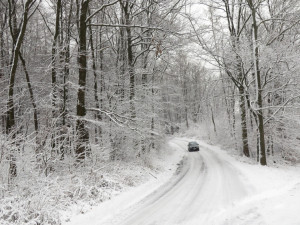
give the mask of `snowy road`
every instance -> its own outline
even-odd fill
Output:
[[[187,153],[182,163],[182,167],[176,176],[175,176],[165,185],[157,190],[138,204],[132,207],[113,219],[103,224],[142,225],[188,225],[215,224],[218,214],[225,211],[228,214],[235,201],[243,198],[247,194],[245,186],[239,178],[239,174],[237,169],[219,154],[200,145],[201,149],[200,152],[193,152]],[[181,151],[186,151],[188,139],[173,139],[169,146]]]
[[[81,225],[85,224],[92,225],[250,225],[300,225],[299,213],[300,207],[300,167],[281,166],[280,168],[264,167],[241,162],[230,156],[218,147],[199,141],[200,147],[200,152],[187,152],[187,143],[192,139],[182,138],[174,138],[167,143],[169,150],[163,162],[165,170],[162,176],[149,182],[133,188],[128,192],[120,195],[95,207],[88,213],[74,216],[66,225]],[[177,162],[184,157],[175,175],[173,175],[177,167]]]

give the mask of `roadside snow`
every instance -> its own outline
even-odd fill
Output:
[[[285,166],[282,166],[278,168],[266,167],[268,166],[253,165],[241,162],[230,156],[218,147],[206,144],[205,142],[199,141],[200,145],[204,146],[209,149],[218,153],[240,171],[242,179],[243,179],[250,193],[246,198],[236,204],[233,209],[225,209],[216,216],[215,224],[230,225],[295,225],[300,225],[300,219],[300,167]]]
[[[259,165],[252,165],[244,162],[244,159],[231,156],[219,147],[207,144],[203,141],[198,140],[200,146],[216,153],[219,157],[234,168],[245,187],[247,194],[243,198],[239,199],[232,204],[214,211],[214,218],[204,225],[300,225],[300,218],[299,214],[300,210],[300,167],[282,166],[277,168],[269,167],[263,167]],[[157,190],[170,179],[178,166],[178,163],[185,153],[187,154],[178,143],[198,139],[184,138],[176,138],[170,141],[166,148],[172,151],[164,156],[160,161],[156,161],[157,165],[161,165],[166,168],[164,172],[153,176],[148,182],[137,187],[133,187],[116,197],[101,204],[85,214],[75,214],[66,225],[76,225],[87,224],[92,225],[101,224],[105,221],[110,221],[118,216],[127,209],[135,205],[147,196]],[[196,216],[193,224],[197,224],[197,221],[201,221],[203,215],[199,212]],[[225,196],[218,196],[221,198]]]
[[[174,174],[178,168],[178,164],[182,158],[184,153],[182,151],[178,150],[178,146],[175,146],[171,143],[167,143],[163,150],[162,148],[163,153],[160,158],[155,158],[156,161],[152,162],[156,167],[162,167],[164,168],[163,172],[156,174],[155,175],[151,174],[151,178],[145,183],[136,187],[132,187],[127,190],[119,195],[114,197],[110,200],[106,201],[99,205],[94,207],[89,211],[84,214],[78,214],[78,210],[73,210],[73,217],[68,221],[62,224],[69,225],[79,225],[86,224],[91,225],[102,224],[102,221],[107,221],[114,217],[124,210],[134,205],[139,202],[158,188],[167,182]]]

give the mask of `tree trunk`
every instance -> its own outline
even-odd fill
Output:
[[[89,141],[89,134],[84,122],[83,118],[86,114],[85,95],[86,87],[87,65],[87,45],[86,40],[87,26],[86,22],[87,14],[88,10],[89,0],[85,0],[77,7],[80,7],[78,11],[79,13],[78,31],[79,35],[78,48],[78,55],[79,77],[79,87],[77,95],[77,112],[76,114],[78,118],[76,122],[76,129],[78,136],[78,140],[75,152],[76,152],[77,161],[82,162],[85,158],[85,156]]]
[[[0,51],[0,78],[1,80],[4,76],[5,72],[4,70],[5,66],[4,62],[5,57],[4,46],[4,30],[6,23],[6,19],[7,13],[5,9],[5,16],[4,18],[1,14],[0,19]],[[2,12],[4,11],[4,7],[3,9],[1,4],[0,8],[1,10],[0,12]]]
[[[89,39],[91,51],[92,61],[92,66],[94,77],[94,95],[95,105],[97,109],[100,109],[100,107],[98,95],[98,75],[96,69],[96,62],[94,44],[93,39],[92,28],[90,23],[89,26]],[[101,136],[101,128],[100,126],[98,130],[98,125],[95,129],[95,141],[97,145],[99,143],[99,139]],[[99,121],[103,120],[99,111],[96,111],[95,119]],[[100,69],[102,72],[102,62],[100,63],[101,67]],[[99,55],[102,56],[102,54]],[[101,59],[100,59],[101,61],[103,60]],[[100,44],[101,46],[101,41]],[[99,138],[98,136],[99,134]]]
[[[258,39],[258,28],[256,20],[256,9],[254,5],[253,4],[252,0],[247,0],[249,6],[251,10],[252,16],[253,28],[252,26],[253,32],[253,41],[254,67],[256,80],[257,104],[258,110],[257,108],[258,126],[259,133],[260,155],[260,164],[263,165],[267,165],[266,157],[265,144],[264,130],[264,126],[263,109],[262,111],[263,104],[262,93],[261,78],[259,64],[259,50],[257,45]]]
[[[217,136],[217,131],[214,117],[212,106],[210,106],[211,116],[212,123],[214,128],[214,132]]]
[[[127,51],[128,63],[129,79],[130,83],[129,87],[130,93],[129,92],[130,107],[131,117],[134,118],[136,117],[135,107],[134,103],[135,93],[135,81],[134,62],[134,55],[133,50],[132,39],[131,28],[128,26],[131,25],[130,16],[130,10],[131,6],[129,3],[129,1],[127,1],[125,5],[123,5],[124,14],[125,18],[125,25],[127,25],[126,29],[127,39]]]
[[[21,53],[19,51],[19,56],[22,63],[25,75],[28,88],[30,96],[31,103],[33,107],[34,123],[35,130],[36,136],[38,133],[39,126],[38,123],[38,119],[37,106],[34,97],[33,90],[30,79],[28,71],[26,65],[25,59],[23,58]]]
[[[52,62],[51,60],[52,66],[51,74],[52,84],[52,99],[53,113],[53,117],[55,117],[56,116],[54,110],[55,112],[56,101],[57,95],[56,91],[57,93],[57,71],[56,64],[58,60],[57,59],[57,55],[59,44],[60,23],[61,4],[61,0],[57,0],[56,11],[55,30],[52,46]]]
[[[238,88],[240,97],[239,99],[240,105],[241,126],[242,132],[242,139],[243,149],[243,153],[246,157],[250,157],[248,142],[247,124],[246,110],[245,99],[245,94],[244,89],[242,86]]]
[[[28,17],[30,6],[34,0],[27,0],[24,6],[24,10],[23,14],[22,21],[19,32],[16,32],[15,24],[16,22],[15,14],[9,16],[13,16],[12,20],[14,20],[13,22],[13,26],[11,26],[11,31],[13,38],[14,45],[12,61],[11,68],[9,76],[9,89],[8,93],[7,112],[7,120],[6,133],[8,134],[12,132],[13,132],[13,137],[14,139],[16,133],[13,129],[15,125],[15,120],[14,97],[14,89],[16,74],[18,63],[20,49],[24,39],[28,21]],[[11,176],[13,177],[17,176],[17,168],[15,156],[12,153],[10,156],[10,166],[9,171]],[[10,4],[11,6],[11,2],[9,2]]]
[[[60,27],[61,5],[61,0],[57,0],[56,7],[56,8],[55,30],[52,44],[51,67],[52,65],[51,71],[52,91],[52,100],[51,98],[52,104],[52,117],[53,119],[57,117],[58,115],[56,107],[56,103],[58,95],[57,86],[57,65],[59,60],[57,59],[59,54],[58,55],[59,41]],[[52,133],[51,140],[51,145],[53,151],[56,145],[56,129],[54,129]],[[55,126],[56,128],[56,123]]]
[[[241,16],[243,6],[239,0],[238,4],[239,2],[238,9],[238,16],[236,21],[233,17],[235,13],[234,12],[234,5],[231,9],[229,2],[224,0],[226,15],[227,13],[228,27],[229,31],[230,31],[232,42],[232,46],[235,53],[236,63],[235,68],[237,73],[236,78],[229,76],[235,84],[239,91],[240,98],[239,100],[240,104],[241,118],[242,140],[243,148],[243,154],[248,157],[250,156],[249,148],[248,143],[247,125],[246,121],[247,119],[246,115],[245,98],[245,88],[244,90],[245,74],[243,73],[242,66],[242,62],[239,55],[238,54],[240,46],[240,36],[241,22],[242,14]],[[237,25],[235,26],[235,22],[237,22]]]

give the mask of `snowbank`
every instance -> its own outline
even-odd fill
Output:
[[[219,152],[218,153],[240,171],[241,176],[248,188],[250,194],[241,201],[236,203],[232,209],[231,205],[228,209],[225,209],[216,216],[215,224],[230,225],[283,225],[300,225],[300,218],[299,214],[300,210],[300,168],[291,166],[281,166],[275,168],[264,166],[247,164],[247,163],[239,161],[229,155],[219,147],[210,145],[200,141],[200,144],[213,151]]]
[[[91,225],[95,224],[102,224],[102,221],[110,220],[124,210],[134,205],[139,202],[158,188],[167,182],[170,178],[175,173],[179,163],[182,158],[184,153],[178,150],[177,146],[173,146],[169,143],[167,143],[162,150],[162,154],[158,157],[152,157],[152,163],[155,167],[160,168],[160,171],[157,171],[154,175],[152,171],[148,171],[149,175],[146,182],[138,186],[134,186],[125,189],[125,191],[109,200],[97,206],[91,208],[87,213],[81,214],[76,210],[72,210],[72,219],[64,219],[66,225],[78,225],[87,224]],[[66,218],[70,216],[70,212],[67,212]],[[124,174],[124,171],[120,173],[120,174]]]

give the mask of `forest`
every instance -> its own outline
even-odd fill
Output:
[[[295,0],[75,0],[0,0],[0,84],[1,88],[0,115],[0,203],[13,205],[24,201],[22,195],[35,196],[38,185],[52,187],[57,177],[81,175],[86,178],[110,162],[142,162],[146,164],[152,156],[159,153],[167,138],[196,127],[203,131],[208,140],[234,150],[236,154],[262,166],[272,165],[281,162],[295,164],[300,162],[300,114],[299,69],[300,45],[300,2]],[[20,223],[21,215],[12,214],[12,206],[6,209],[0,209],[0,220]],[[27,211],[29,216],[24,223],[39,216]],[[18,198],[15,193],[23,193]]]

